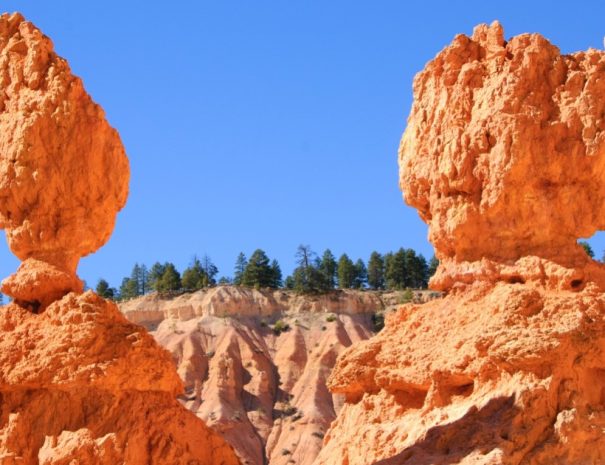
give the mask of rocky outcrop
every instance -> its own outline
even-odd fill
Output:
[[[72,75],[68,63],[54,53],[51,40],[18,14],[0,16],[0,145],[0,225],[5,231],[10,248],[24,263],[17,273],[22,276],[3,282],[2,292],[22,301],[50,303],[57,295],[73,290],[81,290],[83,284],[74,276],[79,258],[95,251],[108,240],[114,226],[116,212],[124,206],[128,191],[129,167],[119,135],[106,121],[103,110],[88,96],[80,79]]]
[[[181,406],[175,398],[184,389],[170,357],[143,329],[128,322],[113,303],[106,301],[90,291],[80,295],[72,293],[53,303],[41,314],[37,315],[13,303],[0,310],[0,457],[1,465],[117,464],[238,464],[234,454],[219,436]]]
[[[374,333],[375,313],[382,313],[386,303],[401,298],[401,293],[378,293],[346,290],[319,296],[303,296],[283,290],[258,290],[226,286],[174,297],[165,297],[153,294],[119,304],[128,319],[149,326],[155,339],[171,352],[179,374],[185,385],[185,396],[181,396],[182,403],[234,446],[243,463],[261,465],[265,463],[310,465],[321,449],[324,435],[343,402],[343,396],[330,394],[326,386],[326,380],[339,354],[350,345],[366,339]]]
[[[1,291],[13,297],[15,302],[0,308],[0,465],[40,465],[104,464],[147,465],[239,464],[230,446],[179,404],[175,397],[184,389],[168,354],[141,328],[127,321],[114,303],[103,300],[91,291],[82,294],[82,284],[75,273],[79,258],[98,249],[110,236],[117,212],[125,204],[129,176],[127,160],[118,133],[107,124],[102,111],[84,91],[81,81],[72,75],[66,62],[54,53],[50,40],[18,14],[0,16],[0,220],[12,251],[23,261],[17,273],[3,282]]]
[[[172,297],[163,296],[153,293],[128,301],[120,302],[120,308],[130,321],[144,326],[153,331],[164,319],[185,320],[203,316],[267,317],[282,313],[344,313],[352,315],[381,310],[401,303],[404,298],[404,293],[400,291],[362,292],[351,290],[340,290],[318,296],[300,295],[286,290],[256,289],[234,286],[220,286]],[[412,295],[413,300],[423,302],[440,297],[442,293],[417,289]]]
[[[605,53],[594,50],[565,55],[538,34],[523,34],[505,42],[500,24],[478,26],[471,37],[459,35],[414,80],[414,104],[400,148],[400,179],[405,198],[429,225],[429,236],[442,263],[431,285],[448,292],[447,297],[420,306],[408,305],[391,314],[382,333],[345,351],[338,360],[328,383],[333,393],[345,395],[346,402],[327,434],[316,464],[508,464],[593,464],[605,462],[605,397],[603,387],[605,368],[605,273],[603,265],[591,260],[575,242],[602,228],[605,155],[604,137]]]

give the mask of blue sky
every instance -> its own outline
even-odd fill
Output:
[[[572,7],[570,3],[457,1],[437,2],[371,1],[256,1],[140,2],[2,1],[3,11],[20,11],[53,39],[57,52],[66,58],[93,98],[104,107],[110,123],[119,130],[131,162],[130,198],[126,207],[119,215],[115,232],[106,246],[80,262],[79,273],[92,286],[103,276],[116,286],[136,262],[173,261],[182,271],[196,254],[208,253],[223,275],[231,275],[237,253],[263,248],[271,258],[278,258],[285,274],[293,270],[296,245],[304,242],[318,252],[329,247],[337,255],[346,252],[353,258],[367,259],[372,250],[385,251],[411,246],[429,258],[432,253],[425,226],[414,210],[403,204],[397,180],[397,149],[411,103],[412,76],[458,33],[470,34],[475,24],[500,19],[507,37],[524,32],[540,32],[566,52],[603,46],[605,4],[595,1]],[[19,264],[3,242],[0,246],[0,276],[8,276]],[[599,257],[605,247],[605,239],[599,235],[591,241]]]

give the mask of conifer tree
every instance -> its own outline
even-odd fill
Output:
[[[234,285],[242,285],[244,272],[248,264],[246,257],[243,252],[240,252],[236,260],[234,275],[233,282]]]
[[[121,300],[125,300],[134,298],[138,296],[138,292],[137,283],[129,277],[124,277],[121,284],[119,292]]]
[[[351,289],[354,285],[356,275],[356,271],[354,263],[351,260],[346,254],[342,254],[338,262],[338,280],[339,288],[344,289]]]
[[[338,267],[336,260],[330,249],[326,249],[323,254],[319,265],[319,269],[325,277],[326,285],[328,289],[332,289],[335,287]]]
[[[292,277],[292,284],[295,291],[305,294],[319,293],[324,292],[330,288],[327,277],[320,269],[321,265],[321,261],[311,249],[309,245],[299,245],[296,256],[298,266],[294,271]]]
[[[216,276],[218,273],[218,269],[207,254],[204,254],[200,262],[200,266],[203,271],[205,281],[203,287],[213,286],[216,285]]]
[[[376,290],[380,289],[384,289],[385,285],[385,279],[384,260],[380,253],[374,251],[371,255],[368,264],[367,276],[367,280],[369,287]]]
[[[281,269],[277,260],[273,259],[271,263],[271,281],[269,287],[276,289],[282,287],[282,274]]]
[[[200,261],[195,255],[191,264],[187,269],[184,270],[181,279],[181,284],[184,290],[193,291],[201,289],[208,286],[209,281]]]
[[[96,288],[96,293],[100,296],[107,299],[114,299],[117,293],[115,289],[110,287],[108,282],[104,279],[100,278],[98,282]]]
[[[405,289],[407,277],[406,260],[406,253],[405,249],[401,248],[396,253],[389,256],[386,269],[387,288],[391,289]]]
[[[437,256],[433,255],[428,265],[428,270],[427,275],[429,279],[434,275],[439,265],[439,260],[435,257]]]
[[[269,259],[264,251],[258,248],[251,256],[244,271],[242,279],[242,283],[244,286],[257,288],[270,287],[273,277]]]
[[[160,282],[165,270],[165,266],[158,262],[155,262],[152,266],[148,273],[147,278],[147,289],[152,290],[159,291],[158,287],[160,286]]]
[[[164,264],[164,271],[159,281],[158,288],[157,290],[161,292],[172,291],[176,291],[181,289],[181,280],[180,275],[173,263],[168,262]]]
[[[362,259],[358,259],[356,262],[354,267],[355,271],[355,275],[353,283],[353,287],[357,289],[362,289],[367,281],[367,270],[365,264]]]

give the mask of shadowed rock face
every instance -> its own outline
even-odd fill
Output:
[[[382,333],[351,347],[340,356],[328,382],[331,392],[346,395],[346,402],[327,434],[316,464],[401,464],[580,465],[605,462],[605,358],[605,285],[603,265],[593,261],[576,245],[576,240],[603,228],[605,145],[605,53],[594,50],[564,56],[540,34],[524,34],[505,42],[500,24],[478,26],[471,37],[461,35],[435,57],[414,80],[414,104],[399,152],[400,178],[406,201],[417,208],[426,222],[441,265],[431,284],[450,293],[445,298],[422,306],[406,305],[388,318]]]
[[[13,303],[0,308],[0,465],[59,465],[82,464],[177,465],[214,464],[235,465],[239,462],[229,445],[174,399],[184,389],[168,354],[141,328],[127,321],[112,302],[105,301],[91,291],[82,294],[82,284],[75,273],[79,258],[104,244],[112,232],[116,214],[126,202],[129,175],[127,159],[118,134],[107,124],[102,111],[85,92],[80,80],[72,75],[66,62],[54,53],[50,40],[18,14],[0,16],[0,222],[6,233],[11,250],[23,261],[17,273],[4,281],[1,291],[15,298]]]

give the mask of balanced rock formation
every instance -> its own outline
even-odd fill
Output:
[[[500,24],[478,26],[471,37],[459,35],[414,80],[414,103],[399,153],[401,187],[407,202],[417,208],[426,222],[441,265],[431,285],[448,293],[447,297],[421,306],[406,305],[387,319],[385,329],[376,337],[351,347],[339,359],[328,383],[331,391],[345,396],[346,402],[328,433],[316,464],[427,464],[551,464],[579,465],[605,463],[605,266],[591,260],[575,242],[605,227],[605,117],[605,52],[593,50],[565,55],[538,34],[524,34],[505,41]]]
[[[0,16],[0,225],[5,230],[10,249],[24,262],[18,273],[3,283],[2,292],[22,301],[46,305],[71,290],[82,290],[82,284],[74,275],[80,257],[95,251],[107,241],[113,229],[116,214],[126,203],[129,175],[128,162],[118,134],[106,121],[103,110],[88,96],[80,79],[72,75],[67,62],[54,53],[51,40],[18,14]]]
[[[325,384],[338,355],[347,347],[370,337],[375,331],[375,315],[381,313],[403,293],[379,293],[345,290],[318,296],[303,296],[283,290],[258,290],[232,286],[221,286],[214,288],[174,297],[151,294],[120,304],[120,308],[129,320],[145,325],[157,341],[171,352],[186,390],[180,401],[232,445],[244,464],[311,465],[322,447],[324,435],[343,403],[343,396],[330,394]]]
[[[127,321],[114,303],[102,299],[91,291],[82,294],[82,284],[75,274],[79,258],[104,244],[112,231],[116,214],[126,200],[129,174],[128,164],[118,133],[107,124],[102,111],[84,91],[81,81],[72,75],[66,62],[54,53],[50,40],[20,15],[0,15],[0,223],[5,230],[11,250],[24,261],[17,273],[3,282],[2,291],[14,298],[14,302],[0,309],[0,465],[66,465],[79,464],[170,465],[217,464],[234,465],[239,463],[230,446],[175,400],[183,388],[170,357],[143,329]]]

